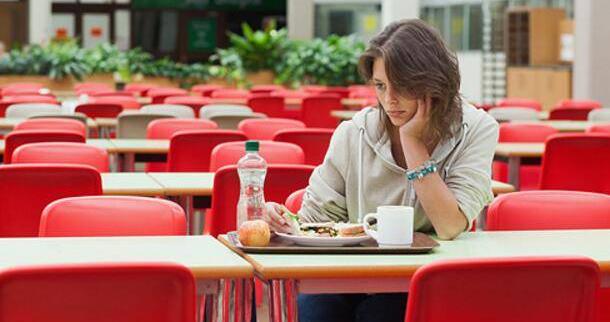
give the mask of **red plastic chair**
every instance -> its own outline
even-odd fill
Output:
[[[560,102],[557,106],[558,107],[573,108],[584,108],[595,109],[603,107],[601,106],[603,105],[599,102],[594,100],[576,100],[568,99]]]
[[[103,96],[99,97],[91,97],[88,99],[88,103],[105,104],[117,104],[121,105],[125,109],[139,109],[141,105],[135,97],[121,96]]]
[[[237,173],[237,166],[231,165],[219,169],[215,173],[212,203],[212,211],[209,216],[206,216],[205,232],[215,236],[219,234],[223,234],[236,229],[236,206],[239,198],[240,190],[240,186],[239,177]],[[283,203],[290,194],[295,191],[306,187],[314,167],[305,165],[269,165],[267,171],[264,189],[265,197],[265,201],[271,201]]]
[[[132,93],[138,96],[145,96],[148,90],[152,89],[153,88],[157,88],[158,86],[153,84],[139,83],[131,83],[126,85],[124,91]]]
[[[124,196],[92,196],[67,198],[55,201],[47,206],[42,213],[39,233],[39,237],[60,237],[123,236],[186,235],[186,222],[184,210],[176,203],[161,199],[155,198]]]
[[[589,107],[557,107],[549,112],[549,120],[565,120],[582,121],[586,121],[588,118],[588,114],[595,108]]]
[[[282,89],[284,90],[279,90],[270,92],[269,96],[274,96],[286,98],[302,98],[300,99],[310,96],[314,95],[313,94],[302,90],[290,90]]]
[[[331,110],[342,110],[343,106],[341,100],[338,96],[318,95],[314,96],[305,97],[302,102],[301,119],[306,125],[308,127],[331,128],[335,129],[339,121],[331,115]]]
[[[172,172],[210,172],[210,160],[212,151],[217,145],[228,142],[237,141],[244,141],[248,139],[243,132],[231,130],[198,130],[194,131],[182,131],[172,136],[168,156],[167,171]]]
[[[106,104],[100,103],[87,103],[78,105],[75,109],[75,112],[79,112],[87,115],[87,117],[95,119],[96,118],[116,118],[123,110],[123,106],[117,103],[113,104],[107,103]]]
[[[210,95],[211,98],[248,98],[249,94],[250,94],[247,90],[233,89],[218,89],[213,91]]]
[[[301,147],[305,155],[305,164],[317,166],[323,162],[334,131],[333,129],[306,128],[304,129],[293,129],[281,130],[275,133],[273,141],[292,143]]]
[[[105,90],[95,90],[88,94],[89,96],[96,97],[113,96],[117,96],[134,97],[134,94],[130,92],[123,91]]]
[[[272,140],[276,133],[281,130],[290,129],[301,129],[305,128],[305,124],[302,122],[297,120],[278,118],[267,118],[263,119],[247,119],[240,122],[238,126],[238,129],[244,132],[249,139],[254,140]]]
[[[8,88],[10,89],[5,89],[2,91],[4,96],[10,97],[11,96],[46,96],[55,98],[55,94],[54,96],[48,89],[41,88],[39,89],[29,88]]]
[[[199,96],[208,97],[210,97],[210,95],[213,91],[224,88],[225,87],[221,85],[209,84],[198,84],[200,85],[196,85],[191,88],[191,91]]]
[[[327,95],[336,95],[340,97],[341,98],[348,98],[350,93],[349,89],[345,87],[334,86],[332,87],[328,87],[324,90],[320,92],[320,94]]]
[[[172,96],[165,98],[164,103],[169,104],[174,104],[188,106],[193,109],[195,113],[195,117],[199,118],[199,112],[201,108],[205,105],[210,104],[209,98],[198,96]]]
[[[318,94],[326,90],[329,87],[322,85],[302,85],[300,88],[300,90],[305,91],[311,93]]]
[[[24,267],[11,268],[0,273],[0,308],[0,320],[6,322],[19,321],[76,322],[84,321],[93,322],[113,321],[118,322],[145,321],[150,322],[195,322],[196,296],[195,280],[191,272],[186,267],[169,263],[96,263],[94,264],[67,264],[48,266]]]
[[[151,104],[162,104],[167,97],[174,96],[183,96],[188,95],[188,91],[178,88],[154,88],[147,91],[146,95],[152,99]]]
[[[405,322],[467,322],[493,321],[498,322],[592,322],[596,321],[596,300],[600,287],[600,272],[597,263],[591,259],[582,257],[518,257],[511,258],[472,259],[434,262],[419,269],[415,272],[410,284],[406,316]]]
[[[163,119],[155,120],[149,123],[147,129],[147,139],[170,139],[176,133],[182,131],[205,130],[213,130],[218,128],[215,122],[203,119],[173,119]],[[167,162],[148,162],[146,165],[146,172],[163,172],[167,171]]]
[[[538,101],[529,99],[519,98],[506,98],[498,101],[495,107],[522,107],[531,108],[537,111],[541,111],[542,109],[542,105]]]
[[[266,84],[264,85],[255,85],[250,88],[250,92],[252,93],[263,94],[268,94],[274,91],[280,91],[286,88],[283,87],[285,86],[274,84]]]
[[[0,95],[5,96],[12,91],[25,90],[32,90],[37,91],[45,87],[44,86],[44,85],[40,83],[12,83],[2,87],[0,90]]]
[[[546,190],[542,191],[531,191],[510,193],[498,196],[487,209],[487,216],[486,229],[495,231],[500,230],[537,230],[560,229],[610,229],[610,196],[604,194],[587,192],[554,190]]]
[[[87,129],[83,122],[71,119],[53,118],[38,118],[36,119],[29,119],[19,123],[14,127],[14,131],[23,130],[59,130],[72,131],[80,133],[85,138],[87,134]]]
[[[20,131],[14,131],[8,134],[5,138],[4,164],[10,164],[14,150],[22,145],[30,143],[49,142],[70,142],[85,143],[85,137],[80,133],[72,131],[52,130],[24,130]]]
[[[506,122],[501,124],[499,130],[499,142],[504,143],[543,143],[546,139],[552,135],[559,133],[556,129],[550,126],[542,124],[530,124]],[[520,185],[519,190],[531,190],[538,189],[540,183],[541,169],[541,165],[521,165],[520,170]],[[508,167],[506,162],[494,161],[492,171],[494,180],[508,182]]]
[[[266,160],[267,164],[304,164],[304,155],[303,151],[299,146],[290,143],[267,141],[260,141],[260,147],[259,154]],[[212,151],[210,159],[210,172],[214,172],[224,166],[237,164],[240,158],[245,155],[245,142],[229,142],[217,145]]]
[[[17,164],[0,166],[0,237],[37,237],[42,210],[51,202],[63,198],[76,196],[99,195],[103,192],[100,173],[92,167],[83,165],[45,164]]]
[[[48,96],[34,95],[36,96],[30,95],[21,95],[19,96],[3,96],[0,100],[0,117],[5,117],[6,110],[10,105],[22,103],[38,103],[59,104],[56,98]]]
[[[610,136],[605,134],[563,134],[552,136],[546,141],[544,154],[542,160],[542,171],[540,189],[547,190],[568,190],[597,192],[610,194],[610,153]]]
[[[296,191],[289,195],[285,202],[285,206],[293,213],[297,213],[300,209],[302,204],[303,197],[305,192],[305,189],[301,189]]]
[[[610,124],[602,124],[598,125],[593,125],[587,128],[586,133],[595,133],[606,134],[610,134]]]
[[[284,98],[276,96],[272,96],[268,94],[258,94],[250,96],[246,104],[255,112],[264,114],[271,118],[282,118],[287,116],[285,109],[285,105]]]
[[[13,153],[11,163],[15,164],[24,163],[51,163],[88,165],[93,167],[100,172],[109,172],[109,158],[106,150],[98,147],[81,143],[61,142],[45,142],[43,143],[28,143],[17,148]]]

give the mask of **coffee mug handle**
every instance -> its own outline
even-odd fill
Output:
[[[377,219],[377,214],[375,213],[370,213],[366,215],[365,215],[363,219],[363,225],[365,233],[369,236],[376,240],[378,240],[378,232],[374,230],[370,229],[370,225],[369,220],[372,219]]]

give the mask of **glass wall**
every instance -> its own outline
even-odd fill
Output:
[[[324,38],[332,34],[343,36],[353,34],[357,34],[366,42],[381,30],[381,5],[372,0],[371,3],[351,3],[347,2],[338,4],[334,3],[320,3],[315,5],[315,27],[314,36]]]

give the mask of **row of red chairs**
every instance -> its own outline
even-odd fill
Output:
[[[587,120],[589,112],[593,110],[599,109],[603,106],[598,101],[590,100],[575,100],[570,99],[561,101],[549,111],[549,120]],[[507,98],[498,101],[495,105],[478,106],[485,109],[509,107],[529,108],[538,111],[542,111],[542,104],[536,100],[519,98]]]

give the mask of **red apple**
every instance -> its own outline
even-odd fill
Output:
[[[242,223],[238,230],[239,239],[242,245],[246,246],[257,247],[264,247],[268,245],[270,240],[270,229],[268,225],[265,221],[261,220],[253,220],[251,221],[246,221]]]

